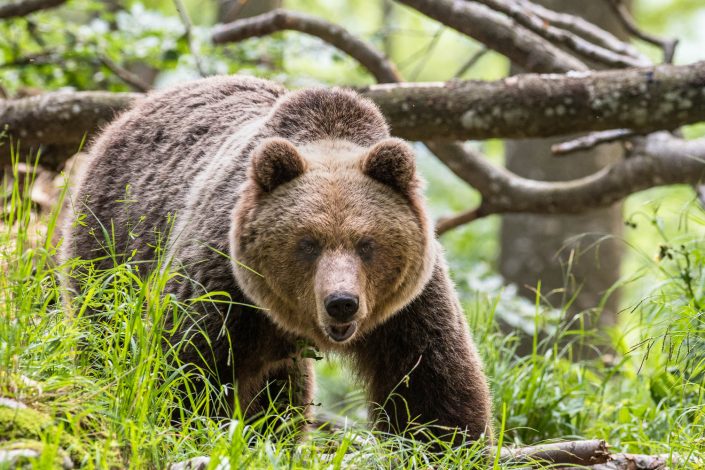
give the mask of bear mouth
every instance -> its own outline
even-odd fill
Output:
[[[357,331],[357,325],[355,321],[343,324],[328,325],[326,329],[329,337],[334,341],[339,343],[343,342],[347,340]]]

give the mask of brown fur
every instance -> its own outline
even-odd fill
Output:
[[[115,224],[115,251],[154,266],[156,240],[168,232],[168,214],[177,217],[168,239],[168,260],[186,276],[170,282],[166,290],[182,302],[212,291],[227,292],[235,305],[196,302],[190,320],[171,341],[191,340],[182,350],[182,360],[205,367],[220,383],[237,383],[239,402],[251,416],[268,405],[260,392],[266,387],[290,391],[294,405],[307,407],[312,398],[313,376],[310,360],[299,357],[298,344],[303,339],[326,351],[335,351],[350,356],[368,387],[378,425],[396,432],[406,432],[408,423],[430,423],[465,430],[474,438],[489,430],[490,402],[486,381],[426,213],[411,148],[400,140],[390,138],[386,123],[374,105],[349,91],[317,89],[289,92],[271,82],[243,77],[214,77],[150,95],[108,127],[92,148],[92,158],[75,199],[74,211],[85,214],[85,227],[67,225],[63,256],[93,259],[104,254],[107,244],[95,235],[99,222]],[[330,316],[326,301],[341,292],[356,299],[356,310],[345,324]],[[114,260],[95,261],[98,269],[110,268]]]

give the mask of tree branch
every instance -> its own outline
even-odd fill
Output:
[[[393,64],[381,53],[343,28],[339,26],[309,15],[279,9],[268,13],[222,25],[216,27],[212,36],[212,41],[216,44],[241,41],[248,38],[265,36],[279,31],[294,30],[318,37],[354,58],[372,74],[378,82],[387,83],[401,81],[401,77]]]
[[[562,75],[527,74],[492,82],[472,81],[452,81],[444,83],[409,83],[374,85],[358,91],[379,105],[391,126],[394,135],[411,140],[452,139],[519,138],[543,137],[601,130],[627,128],[639,134],[674,128],[705,120],[705,61],[685,66],[663,65],[649,68]],[[55,92],[35,97],[12,100],[0,100],[0,128],[7,126],[11,134],[22,141],[24,148],[46,144],[61,144],[78,145],[86,132],[92,132],[111,119],[115,112],[126,108],[140,95],[133,93],[85,92]]]
[[[198,72],[201,77],[207,76],[203,66],[200,54],[197,49],[195,44],[194,44],[192,32],[192,23],[185,6],[182,0],[173,0],[176,9],[178,13],[184,28],[184,35],[190,52],[194,59],[195,65]]]
[[[146,92],[151,89],[151,85],[139,76],[126,69],[110,59],[110,58],[104,55],[100,55],[99,59],[103,65],[124,82],[139,92]]]
[[[439,218],[436,223],[435,230],[436,234],[439,235],[465,224],[472,222],[484,216],[482,215],[478,207],[458,214],[453,216],[448,216]],[[429,148],[433,148],[430,145]]]
[[[6,19],[25,16],[32,13],[40,10],[53,8],[61,5],[67,1],[65,0],[25,0],[23,1],[15,2],[3,5],[0,5],[0,19]]]
[[[529,2],[520,3],[501,0],[474,0],[513,19],[520,25],[542,37],[554,44],[559,44],[584,58],[613,68],[636,67],[652,65],[647,58],[620,53],[593,43],[567,30],[552,25],[534,13],[528,6]]]
[[[5,128],[13,138],[15,144],[19,141],[22,151],[32,149],[37,150],[40,146],[47,145],[71,148],[77,150],[85,135],[96,131],[103,125],[111,121],[118,111],[124,110],[142,95],[137,93],[85,92],[54,92],[20,99],[0,100],[0,132]],[[0,144],[0,166],[10,163],[9,144],[3,140]],[[41,164],[49,168],[55,168],[64,162],[47,161],[42,157]],[[58,158],[66,158],[74,153],[60,152]]]
[[[547,23],[557,27],[574,33],[582,37],[595,44],[620,54],[627,55],[637,59],[643,59],[648,60],[648,58],[638,51],[635,47],[628,43],[622,41],[611,33],[588,21],[581,17],[548,9],[530,0],[518,0],[521,5],[528,9]]]
[[[609,5],[612,9],[623,26],[631,35],[646,42],[660,47],[663,51],[665,63],[672,63],[676,48],[678,43],[678,39],[663,39],[643,31],[636,24],[627,8],[621,0],[606,0]]]
[[[362,93],[377,103],[387,117],[396,135],[410,140],[445,139],[466,139],[547,137],[572,133],[628,127],[639,134],[665,129],[673,129],[689,123],[705,120],[705,65],[704,61],[686,66],[665,65],[645,68],[555,75],[528,74],[515,76],[494,82],[470,81],[454,81],[443,83],[384,85],[371,86]]]
[[[586,177],[564,182],[545,182],[523,178],[503,168],[493,165],[482,155],[468,147],[452,143],[436,142],[427,143],[430,149],[458,176],[480,192],[482,199],[480,206],[467,213],[475,213],[477,217],[501,213],[548,213],[575,214],[602,207],[607,207],[631,194],[647,188],[675,184],[697,184],[705,180],[705,139],[687,141],[673,137],[668,133],[659,133],[642,140],[642,148],[635,149],[635,155]],[[436,232],[443,233],[450,225],[445,222]],[[462,218],[463,214],[453,218]]]
[[[611,130],[596,132],[585,135],[572,140],[555,144],[551,146],[551,152],[556,156],[564,156],[576,152],[590,149],[602,144],[615,142],[624,140],[636,136],[635,132],[629,129],[613,129]]]
[[[540,462],[544,464],[576,465],[587,466],[606,463],[611,458],[605,440],[587,440],[585,441],[569,441],[523,447],[506,447],[501,449],[500,458],[502,462],[523,463],[533,463]]]
[[[540,73],[578,71],[588,70],[583,62],[555,46],[545,39],[501,14],[479,3],[461,0],[398,0],[398,2],[413,8],[426,15],[482,43],[486,46],[507,57],[515,64],[527,71]]]

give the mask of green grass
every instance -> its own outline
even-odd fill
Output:
[[[67,457],[83,468],[163,468],[166,464],[198,456],[211,456],[210,469],[227,460],[232,468],[487,468],[478,445],[435,452],[417,442],[368,430],[364,425],[364,396],[336,357],[318,361],[320,412],[349,416],[348,426],[335,431],[273,432],[272,422],[291,427],[290,416],[275,421],[271,415],[246,425],[237,411],[233,420],[217,421],[205,417],[207,410],[228,393],[200,380],[197,373],[181,367],[175,359],[176,348],[162,348],[166,317],[182,317],[188,308],[161,294],[169,272],[140,273],[135,265],[119,264],[105,272],[82,271],[76,262],[62,266],[55,263],[57,213],[38,218],[27,196],[33,177],[16,175],[11,184],[3,186],[3,223],[0,232],[0,396],[22,402],[27,408],[18,409],[0,405],[0,449],[31,448],[39,451],[41,457],[24,462],[31,468],[57,468]],[[641,297],[633,299],[623,326],[601,334],[581,329],[580,322],[556,322],[549,337],[534,337],[530,355],[518,357],[519,336],[500,332],[494,319],[500,310],[520,305],[534,311],[536,325],[547,323],[549,310],[539,299],[532,305],[514,298],[511,293],[471,294],[462,286],[464,305],[493,388],[498,443],[529,444],[562,438],[605,438],[615,450],[639,453],[675,453],[702,458],[705,445],[705,337],[704,212],[692,204],[687,207],[689,221],[678,228],[658,229],[661,258],[644,257],[630,283]],[[87,289],[68,303],[63,303],[59,276],[81,272]],[[611,348],[609,357],[580,361],[574,360],[577,346],[603,344]],[[664,223],[659,211],[648,209],[638,222],[657,227]],[[511,468],[490,456],[496,468]],[[171,418],[176,411],[182,424],[174,425]],[[672,468],[695,468],[691,463]],[[467,273],[455,272],[459,280]]]

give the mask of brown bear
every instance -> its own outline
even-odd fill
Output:
[[[412,149],[403,141],[390,137],[387,123],[374,104],[353,92],[339,89],[309,89],[291,92],[274,83],[247,77],[212,77],[148,95],[108,127],[92,146],[88,163],[74,199],[74,211],[81,214],[82,224],[66,224],[63,258],[95,259],[94,267],[104,270],[129,253],[131,261],[157,269],[155,245],[165,246],[167,264],[182,274],[171,281],[166,290],[184,303],[208,292],[227,292],[230,302],[197,302],[172,342],[188,339],[180,358],[187,363],[199,365],[220,384],[236,384],[239,406],[251,417],[267,406],[273,384],[286,388],[288,399],[299,407],[310,408],[314,383],[312,360],[301,356],[302,343],[349,357],[368,390],[372,415],[378,427],[397,433],[408,433],[414,423],[430,426],[436,436],[461,433],[474,439],[490,432],[490,396],[484,374],[426,210]],[[99,233],[110,233],[111,241],[102,240]]]

